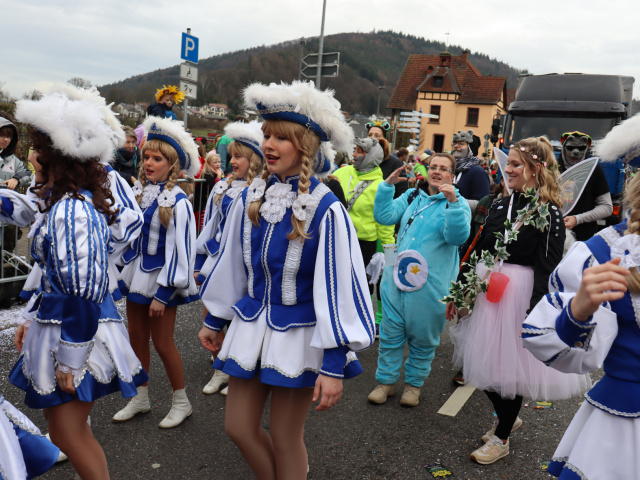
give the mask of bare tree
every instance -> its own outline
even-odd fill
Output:
[[[13,99],[9,93],[9,92],[4,89],[4,86],[6,82],[0,82],[0,103],[9,103],[13,101]]]
[[[92,84],[90,80],[84,79],[80,77],[74,77],[70,79],[66,82],[74,86],[85,89],[88,89],[92,87]]]
[[[33,90],[28,92],[23,93],[23,99],[30,100],[39,100],[43,97],[43,93],[40,91],[36,89]]]

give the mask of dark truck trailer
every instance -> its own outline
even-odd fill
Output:
[[[505,148],[521,139],[533,136],[547,136],[553,146],[556,157],[560,157],[561,149],[560,139],[564,132],[578,131],[589,134],[595,141],[604,137],[613,127],[632,115],[631,109],[634,78],[629,76],[569,73],[565,74],[527,75],[520,76],[514,102],[510,103],[503,127],[503,144]],[[610,224],[619,222],[619,212],[624,186],[624,165],[620,161],[616,163],[601,164],[607,178],[614,205],[614,215],[605,223]]]

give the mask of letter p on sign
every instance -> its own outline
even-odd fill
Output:
[[[198,62],[198,38],[194,36],[184,33],[182,33],[181,55],[181,59],[197,64]]]

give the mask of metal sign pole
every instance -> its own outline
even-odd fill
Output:
[[[319,43],[319,60],[317,70],[316,88],[320,89],[321,81],[322,63],[323,53],[324,33],[324,29],[326,6],[326,0],[323,0],[323,9],[322,18],[321,31]]]
[[[188,98],[185,97],[184,102],[184,129],[187,130],[188,111]]]

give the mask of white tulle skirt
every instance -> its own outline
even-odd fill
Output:
[[[465,381],[478,389],[498,392],[503,398],[511,399],[518,395],[535,400],[554,400],[566,398],[586,392],[592,385],[589,375],[565,374],[545,365],[524,348],[521,338],[521,331],[533,290],[534,273],[532,268],[523,266],[505,263],[501,270],[510,280],[499,303],[490,303],[482,292],[479,296],[472,314],[461,319],[459,323],[450,329],[450,334],[455,347],[453,361],[455,366],[463,369]],[[483,265],[479,265],[477,271],[482,277],[486,271]]]

